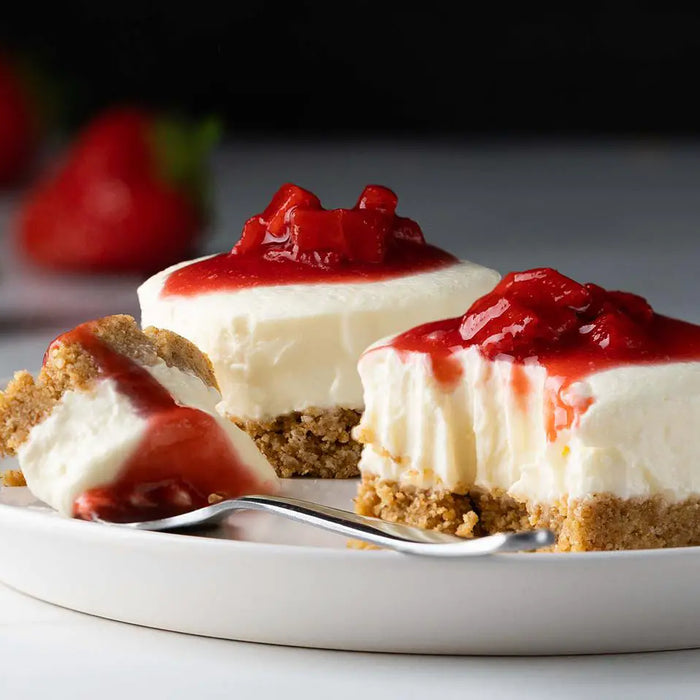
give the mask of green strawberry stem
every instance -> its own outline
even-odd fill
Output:
[[[171,185],[187,194],[204,218],[208,218],[211,202],[211,191],[208,166],[209,155],[222,136],[222,122],[216,117],[210,116],[197,123],[193,123],[175,117],[160,117],[155,119],[152,129],[152,137],[160,176]]]

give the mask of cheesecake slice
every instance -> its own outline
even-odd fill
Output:
[[[367,407],[355,435],[364,445],[360,466],[362,477],[357,512],[468,536],[506,530],[547,527],[556,531],[558,551],[578,551],[670,547],[700,544],[700,442],[696,441],[700,416],[700,327],[656,314],[642,297],[577,283],[549,268],[509,274],[491,293],[476,301],[463,316],[424,325],[375,344],[364,353],[359,364]]]
[[[219,499],[253,493],[269,493],[277,490],[277,476],[249,436],[215,412],[220,396],[210,362],[193,344],[172,332],[149,328],[142,332],[130,316],[111,316],[76,327],[51,342],[36,380],[26,371],[18,372],[0,397],[0,455],[17,455],[23,478],[33,494],[64,515],[86,519],[97,517],[112,521],[150,520],[182,513]],[[7,481],[16,485],[22,482],[19,473],[9,473]]]
[[[356,366],[361,352],[377,339],[424,322],[459,313],[498,281],[498,273],[454,256],[426,243],[418,223],[396,214],[397,196],[385,187],[367,186],[353,209],[325,210],[313,194],[291,184],[281,188],[265,211],[248,220],[240,240],[230,253],[182,263],[156,274],[139,288],[143,324],[168,328],[191,340],[211,358],[222,393],[221,412],[250,434],[281,476],[356,477],[361,446],[350,435],[363,410],[362,389]]]

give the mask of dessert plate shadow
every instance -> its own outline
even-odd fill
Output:
[[[700,578],[700,548],[648,551],[574,554],[502,554],[468,560],[434,560],[391,552],[350,549],[343,538],[262,513],[238,513],[214,530],[187,534],[130,531],[62,518],[35,500],[26,488],[1,488],[0,497],[0,581],[31,596],[92,615],[177,632],[239,640],[331,649],[442,654],[574,654],[678,649],[700,646],[700,599],[695,582]],[[354,481],[285,480],[285,494],[351,509]]]

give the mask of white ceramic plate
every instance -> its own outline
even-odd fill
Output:
[[[48,602],[106,618],[192,634],[278,644],[352,650],[454,654],[563,654],[673,649],[700,646],[700,548],[614,553],[562,554],[505,554],[462,561],[425,559],[388,552],[347,549],[344,539],[272,516],[256,513],[239,514],[208,536],[134,532],[59,517],[34,499],[26,489],[0,489],[0,580],[17,589]],[[352,481],[296,480],[285,483],[286,493],[350,509],[355,486]]]

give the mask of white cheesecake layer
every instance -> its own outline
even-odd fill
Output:
[[[113,380],[105,379],[95,383],[88,391],[68,390],[48,417],[32,428],[27,441],[18,449],[18,459],[29,488],[35,496],[66,516],[72,515],[73,505],[78,496],[89,489],[108,486],[118,478],[123,467],[138,448],[147,431],[148,419],[136,411],[127,397],[119,393]],[[227,435],[240,459],[262,482],[277,483],[277,478],[272,468],[248,435],[217,413],[216,407],[221,397],[216,390],[205,385],[199,378],[160,362],[146,369],[171,393],[177,403],[202,410],[213,416]]]
[[[163,286],[171,273],[188,262],[166,269],[148,280],[138,290],[143,327],[151,325],[172,330],[193,342],[211,358],[222,393],[221,411],[230,416],[259,420],[313,407],[326,408],[337,406],[355,409],[362,408],[362,387],[356,368],[359,356],[366,347],[378,339],[433,320],[462,314],[476,298],[491,290],[500,277],[495,271],[464,261],[446,268],[377,282],[341,284],[303,284],[253,287],[232,291],[217,291],[191,296],[161,296]]]
[[[519,368],[526,378],[527,391],[517,391],[512,380],[513,364],[506,360],[488,361],[474,347],[456,352],[464,374],[454,390],[447,390],[435,380],[426,354],[398,352],[387,346],[363,354],[358,368],[364,385],[366,409],[356,434],[365,445],[360,463],[360,471],[421,488],[445,489],[463,493],[471,488],[502,489],[519,500],[548,503],[563,497],[578,498],[597,493],[610,493],[624,499],[662,494],[671,500],[681,500],[700,493],[700,362],[683,362],[655,365],[630,365],[595,373],[570,386],[565,393],[566,402],[573,405],[592,398],[592,403],[569,428],[558,431],[555,441],[548,441],[544,416],[550,395],[546,387],[547,371],[536,363]]]

